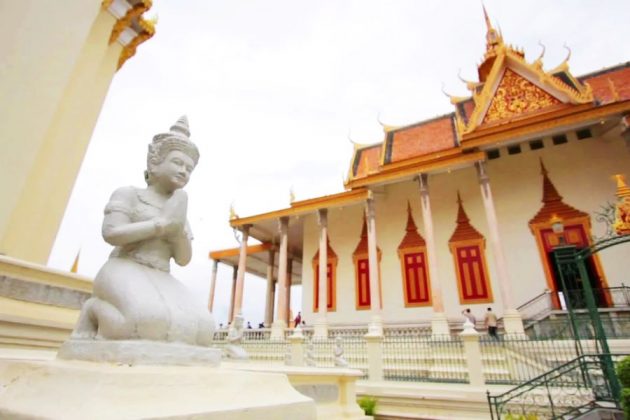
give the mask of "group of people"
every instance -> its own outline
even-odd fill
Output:
[[[484,317],[484,327],[488,330],[488,335],[498,340],[497,329],[497,318],[491,307],[488,307]],[[475,327],[477,322],[476,317],[475,317],[470,308],[465,308],[462,312],[465,318]]]
[[[304,327],[306,323],[302,318],[301,313],[302,312],[298,312],[298,313],[294,320],[294,326],[300,326]],[[253,329],[253,328],[250,321],[247,321],[246,327],[244,328],[249,329]],[[265,328],[264,322],[260,322],[258,325],[259,330],[260,329]],[[219,323],[219,329],[223,329],[224,327],[223,323]],[[229,322],[226,328],[229,328]]]

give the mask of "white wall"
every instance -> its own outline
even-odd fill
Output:
[[[569,132],[569,143],[554,146],[550,137],[544,139],[545,148],[533,152],[525,142],[521,154],[509,155],[503,147],[500,158],[488,161],[487,168],[494,197],[501,237],[512,286],[514,301],[517,307],[545,290],[546,282],[535,239],[529,228],[528,222],[542,206],[542,181],[539,159],[543,158],[551,179],[566,203],[592,215],[594,235],[601,235],[605,229],[593,216],[600,206],[615,199],[615,185],[611,175],[618,173],[630,174],[630,149],[616,133],[617,127],[603,137],[578,140]],[[430,195],[434,221],[439,275],[447,316],[458,320],[462,308],[469,307],[480,317],[489,305],[501,316],[503,308],[493,255],[489,242],[488,228],[475,168],[466,168],[461,170],[429,176]],[[381,267],[384,305],[383,318],[385,322],[411,322],[430,319],[432,307],[405,308],[400,265],[397,248],[405,233],[407,200],[411,202],[414,218],[420,232],[424,237],[417,184],[410,181],[387,186],[382,193],[376,193],[376,220],[378,245],[382,251]],[[459,304],[455,268],[447,243],[456,226],[457,203],[456,198],[458,189],[471,223],[486,239],[486,257],[494,300],[492,304],[463,305]],[[329,210],[329,233],[331,245],[338,256],[337,277],[337,310],[328,314],[329,323],[367,323],[370,317],[369,311],[356,311],[352,253],[360,239],[363,205]],[[318,247],[318,228],[315,216],[308,216],[304,223],[303,312],[306,320],[312,320],[313,274],[311,261]],[[599,255],[610,287],[630,282],[626,274],[630,252],[630,243],[604,250]],[[432,271],[432,283],[436,280]]]

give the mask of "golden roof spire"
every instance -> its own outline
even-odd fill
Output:
[[[418,233],[417,228],[415,222],[413,218],[411,206],[409,200],[407,204],[407,208],[408,218],[406,228],[406,233],[398,247],[398,250],[400,250],[418,247],[423,247],[427,245],[423,237]]]
[[[488,32],[489,31],[493,29],[487,11],[482,1],[482,7],[486,24]]]
[[[543,188],[542,201],[543,205],[534,217],[530,220],[529,224],[550,224],[550,220],[554,217],[560,218],[562,220],[566,220],[578,218],[588,217],[588,214],[577,209],[565,203],[562,197],[549,177],[548,172],[541,158],[540,160],[541,172],[543,179]]]
[[[458,190],[457,195],[458,212],[456,221],[457,225],[455,230],[449,240],[449,243],[457,242],[465,240],[476,239],[484,239],[482,235],[470,224],[470,220],[465,211],[463,206],[463,202],[461,198],[460,192]]]
[[[501,45],[503,41],[500,33],[495,29],[493,27],[484,4],[482,3],[482,7],[484,15],[485,22],[487,27],[486,39],[487,43],[487,51],[493,50],[496,46]]]

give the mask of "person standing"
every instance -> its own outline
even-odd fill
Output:
[[[490,336],[496,339],[498,338],[497,333],[497,318],[491,307],[488,307],[485,316],[484,320],[484,324],[488,331],[489,336]]]
[[[465,318],[472,323],[475,328],[476,326],[476,319],[474,315],[472,313],[470,308],[466,308],[466,309],[462,311],[462,316],[463,314]]]

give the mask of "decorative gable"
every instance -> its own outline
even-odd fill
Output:
[[[475,82],[462,79],[473,96],[469,98],[451,96],[451,101],[456,107],[456,127],[462,144],[466,142],[467,136],[485,125],[493,125],[502,121],[510,122],[517,118],[525,119],[536,114],[558,111],[575,105],[594,104],[594,97],[591,87],[571,75],[568,64],[570,53],[562,63],[549,71],[543,69],[544,48],[540,56],[533,62],[526,62],[524,51],[504,43],[501,33],[493,28],[484,8],[487,28],[486,49],[482,62],[478,67],[479,81]]]
[[[506,68],[501,81],[500,81],[486,113],[483,119],[483,124],[495,122],[516,117],[549,108],[562,103],[559,99],[555,97],[518,74],[509,68]]]

